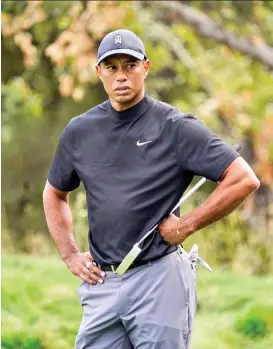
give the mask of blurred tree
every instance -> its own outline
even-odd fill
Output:
[[[152,66],[147,83],[147,91],[153,96],[179,107],[182,111],[196,114],[208,127],[231,143],[241,142],[243,146],[242,154],[254,168],[262,182],[261,189],[246,202],[242,211],[242,218],[251,224],[260,241],[273,242],[273,195],[272,191],[273,175],[273,110],[272,52],[273,38],[272,28],[273,16],[273,2],[261,1],[186,1],[4,1],[2,5],[2,90],[3,198],[5,221],[16,245],[21,241],[20,247],[29,250],[24,244],[24,237],[35,232],[46,232],[41,201],[41,194],[49,167],[60,132],[69,119],[107,98],[95,73],[96,51],[101,38],[108,32],[121,27],[131,29],[143,38]],[[209,185],[200,192],[201,199],[206,197],[213,185]],[[82,207],[82,196],[76,196],[75,207]],[[77,221],[76,225],[82,229],[88,228]],[[226,219],[227,226],[233,226],[230,219]]]

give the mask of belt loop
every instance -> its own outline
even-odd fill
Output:
[[[116,269],[115,271],[114,265],[111,265],[112,272],[116,274]]]

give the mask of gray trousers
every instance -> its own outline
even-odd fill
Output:
[[[196,265],[182,251],[178,250],[155,261],[129,270],[122,277],[112,272],[107,272],[104,284],[91,285],[83,282],[78,286],[78,294],[83,310],[83,317],[76,340],[75,349],[189,349],[193,318],[195,314],[197,302],[196,291]]]

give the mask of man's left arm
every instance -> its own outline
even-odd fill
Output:
[[[223,172],[219,180],[220,183],[207,200],[194,210],[180,218],[179,218],[171,214],[159,227],[160,233],[164,240],[173,245],[176,245],[181,243],[188,237],[195,232],[217,221],[231,213],[235,209],[253,192],[259,188],[260,182],[251,168],[242,157],[237,157]]]

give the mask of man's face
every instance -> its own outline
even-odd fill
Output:
[[[141,96],[141,99],[144,93],[144,81],[145,77],[148,72],[150,64],[149,60],[141,61],[133,57],[126,55],[114,55],[116,56],[111,56],[102,61],[100,65],[96,67],[97,72],[103,83],[106,92],[112,101],[120,105],[127,105],[136,100]]]

